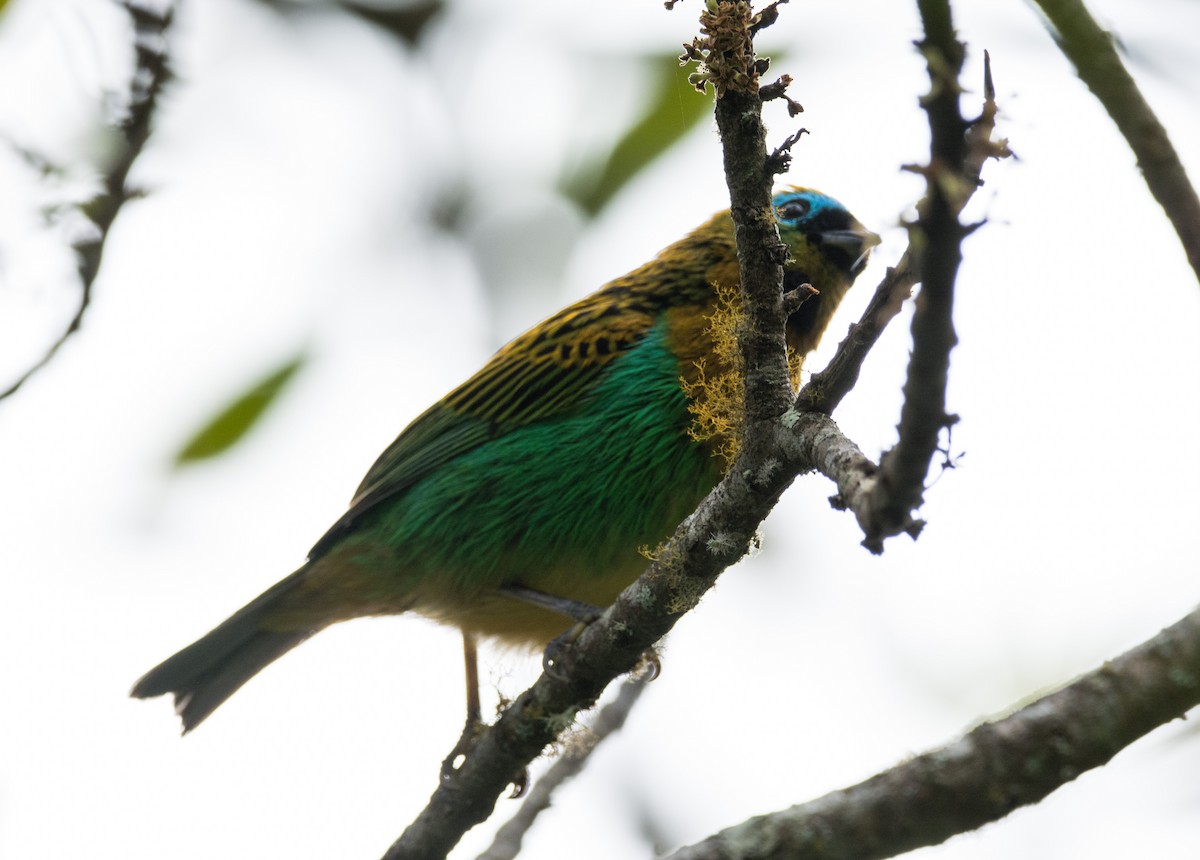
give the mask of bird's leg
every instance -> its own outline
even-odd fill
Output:
[[[557,596],[521,585],[512,584],[501,587],[500,592],[525,602],[569,617],[585,625],[598,617],[601,610],[587,603]]]
[[[481,731],[484,727],[482,720],[478,670],[477,641],[474,635],[463,629],[464,662],[466,685],[466,720],[463,730],[457,743],[442,763],[441,776],[443,782],[448,781],[459,765],[459,759],[465,757],[478,738]],[[510,796],[514,798],[522,796],[528,785],[528,771],[523,767],[512,780],[513,789]]]
[[[446,780],[457,768],[459,758],[465,756],[475,741],[482,724],[478,674],[477,645],[474,635],[468,631],[462,630],[466,685],[466,721],[461,735],[457,743],[443,762],[441,771],[442,779]]]
[[[565,649],[576,641],[588,625],[599,617],[601,610],[583,602],[561,597],[516,584],[500,587],[500,592],[528,603],[575,619],[576,624],[548,644],[543,656],[543,670],[556,679],[563,680],[558,657]],[[661,663],[657,651],[652,647],[645,652],[634,672],[642,674],[648,681],[653,681],[661,673]]]
[[[527,603],[573,618],[577,622],[547,645],[543,657],[543,670],[551,676],[562,680],[559,657],[566,648],[575,642],[590,623],[599,617],[601,610],[583,602],[561,597],[520,585],[508,585],[501,588],[501,592]]]

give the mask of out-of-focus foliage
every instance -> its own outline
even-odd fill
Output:
[[[402,0],[395,2],[388,0],[366,0],[360,3],[353,0],[344,0],[330,4],[370,23],[396,37],[409,46],[418,45],[427,25],[444,7],[442,0]],[[272,7],[285,14],[303,12],[317,4],[300,0],[261,0],[264,4]]]
[[[644,112],[619,140],[612,150],[563,180],[561,191],[580,206],[589,216],[595,216],[629,181],[681,138],[712,110],[711,98],[701,95],[687,80],[687,71],[679,67],[676,57],[659,56],[651,59],[651,68],[658,70],[650,85],[653,92]]]
[[[290,381],[306,362],[308,357],[301,353],[259,380],[232,401],[195,434],[176,454],[174,462],[177,468],[222,454],[246,436],[262,417],[268,408],[278,397]]]
[[[418,42],[426,26],[436,14],[442,10],[444,4],[438,0],[428,0],[422,2],[412,3],[373,3],[343,2],[339,4],[346,11],[371,23],[397,37],[410,46]]]

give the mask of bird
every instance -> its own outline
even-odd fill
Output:
[[[722,404],[718,380],[736,373],[736,349],[722,348],[720,316],[741,301],[734,224],[727,209],[659,253],[654,259],[547,318],[500,349],[480,370],[412,421],[371,466],[344,515],[315,543],[304,564],[199,639],[144,674],[131,690],[137,699],[172,694],[186,735],[258,672],[324,628],[357,617],[415,613],[462,630],[467,680],[468,717],[463,740],[479,722],[477,639],[541,649],[607,604],[645,568],[644,550],[663,541],[719,480],[728,466],[733,423],[718,419],[739,404]],[[793,370],[817,344],[838,305],[880,240],[835,199],[813,189],[792,187],[774,194],[771,207],[789,256],[784,266],[784,292],[809,284],[817,291],[791,311],[784,328]]]

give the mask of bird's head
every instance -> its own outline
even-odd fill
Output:
[[[820,292],[806,301],[788,318],[787,328],[789,346],[801,356],[814,348],[843,296],[865,265],[871,249],[881,241],[878,235],[868,230],[837,200],[812,189],[793,188],[774,195],[773,201],[781,237],[790,250],[790,258],[784,266],[784,291],[792,290],[805,283],[810,284]]]

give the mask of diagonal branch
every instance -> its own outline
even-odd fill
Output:
[[[752,36],[778,19],[778,2],[755,16],[748,2],[720,0],[700,13],[702,40],[693,43],[691,56],[701,61],[700,77],[716,90],[715,116],[720,136],[735,233],[746,324],[739,328],[739,343],[747,372],[745,380],[746,423],[735,472],[758,473],[767,460],[777,460],[777,421],[790,404],[792,398],[786,354],[783,266],[788,253],[779,236],[772,201],[774,175],[787,166],[788,152],[801,135],[799,131],[768,156],[766,148],[766,129],[761,116],[763,102],[783,98],[791,105],[796,104],[785,94],[791,79],[784,76],[760,92],[759,75],[767,66],[755,56]],[[742,555],[758,523],[747,530],[713,532],[713,539]],[[539,807],[527,803],[535,816]]]
[[[1108,762],[1113,756],[1154,729],[1180,717],[1200,703],[1200,610],[1196,610],[1149,640],[1058,690],[998,721],[985,723],[947,746],[928,752],[858,784],[784,811],[753,818],[670,855],[669,860],[729,860],[802,857],[817,860],[877,860],[934,844],[1000,819],[1019,807],[1035,803],[1085,772]]]
[[[794,406],[797,411],[831,414],[857,383],[863,363],[888,324],[898,315],[904,301],[910,297],[912,289],[919,280],[912,262],[911,243],[896,265],[889,267],[858,322],[851,325],[848,333],[825,368],[813,374],[798,394]]]
[[[122,139],[116,156],[102,177],[102,190],[80,209],[94,226],[94,231],[75,245],[80,286],[79,305],[64,330],[40,358],[0,393],[0,400],[14,394],[38,371],[49,363],[70,337],[80,328],[84,315],[90,304],[93,284],[98,275],[105,244],[111,227],[124,204],[134,196],[127,186],[127,178],[134,162],[140,155],[151,132],[153,118],[161,91],[171,78],[164,39],[172,21],[172,10],[161,11],[127,0],[121,2],[134,24],[135,69],[130,84],[130,100],[125,117],[118,124]]]
[[[742,444],[739,462],[655,554],[648,570],[570,644],[555,652],[553,672],[546,672],[481,735],[460,768],[448,775],[420,814],[389,849],[384,860],[444,857],[467,829],[486,819],[511,779],[572,723],[578,711],[591,707],[612,679],[633,669],[645,651],[665,635],[685,612],[694,607],[724,569],[747,553],[759,525],[797,473],[757,463],[791,398],[783,336],[782,272],[783,247],[777,235],[770,200],[771,180],[761,120],[722,107],[722,100],[732,97],[741,110],[761,116],[757,77],[763,67],[754,59],[750,31],[754,21],[747,3],[718,0],[701,17],[706,39],[693,43],[693,50],[703,52],[705,65],[699,74],[716,88],[718,122],[731,122],[740,129],[721,128],[724,147],[747,147],[745,153],[726,155],[737,235],[748,309],[757,325],[757,335],[743,340],[750,403],[766,403],[746,418],[762,431],[763,446]]]
[[[1079,76],[1102,104],[1132,149],[1151,193],[1163,208],[1180,239],[1192,268],[1200,279],[1200,199],[1190,181],[1166,130],[1142,95],[1118,54],[1113,37],[1099,26],[1081,0],[1034,0],[1047,18],[1047,25],[1061,49],[1074,65]]]
[[[575,642],[555,654],[554,672],[545,672],[479,738],[461,766],[436,789],[425,808],[384,855],[387,860],[444,857],[468,829],[485,820],[513,777],[572,723],[577,713],[592,706],[611,680],[634,669],[645,651],[670,631],[682,615],[696,605],[722,571],[745,554],[758,527],[785,488],[793,481],[794,473],[776,469],[753,475],[734,469],[722,480],[656,553],[645,573],[618,596],[599,618],[586,627]]]

